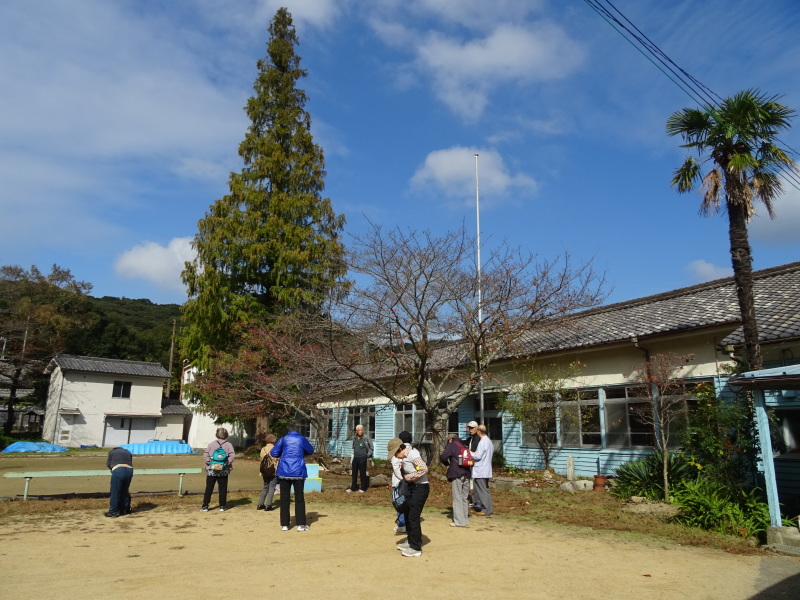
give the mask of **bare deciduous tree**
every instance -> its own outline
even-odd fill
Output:
[[[349,250],[348,271],[356,279],[349,293],[331,307],[333,331],[349,333],[328,338],[335,363],[359,382],[399,406],[412,402],[426,414],[433,441],[432,456],[438,456],[444,446],[448,419],[465,399],[474,393],[492,361],[515,354],[524,335],[578,309],[596,305],[602,298],[603,280],[586,264],[574,267],[568,254],[557,259],[541,261],[532,255],[502,245],[485,260],[480,281],[481,303],[478,311],[478,280],[475,262],[475,243],[463,228],[437,236],[428,231],[384,230],[375,224],[364,236],[356,239]]]
[[[679,424],[685,423],[688,412],[687,401],[695,397],[687,392],[686,383],[683,375],[685,367],[694,358],[693,354],[681,355],[667,353],[649,356],[646,361],[625,377],[641,386],[644,402],[632,408],[641,422],[653,428],[656,441],[656,449],[662,452],[662,470],[665,502],[669,502],[669,452],[668,448],[671,435]]]

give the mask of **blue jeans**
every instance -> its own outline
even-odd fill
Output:
[[[110,498],[109,512],[121,514],[126,514],[130,511],[131,501],[129,490],[133,475],[133,468],[127,467],[117,467],[111,473]]]

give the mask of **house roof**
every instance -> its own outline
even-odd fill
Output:
[[[750,389],[774,390],[793,389],[795,390],[800,389],[800,365],[791,365],[746,372],[729,379],[731,385],[744,387]]]
[[[52,359],[45,370],[47,374],[52,373],[57,366],[63,371],[71,371],[101,373],[108,374],[163,378],[171,378],[171,374],[158,363],[89,357],[61,354]]]
[[[161,415],[188,415],[192,414],[191,410],[187,407],[179,400],[175,400],[167,398],[162,398],[161,411]]]
[[[672,291],[583,311],[554,322],[552,327],[537,328],[524,337],[517,353],[528,354],[561,351],[629,341],[633,337],[641,338],[650,336],[675,333],[730,324],[735,329],[720,342],[720,346],[743,344],[741,321],[734,280],[730,277]],[[760,341],[766,342],[800,337],[800,261],[754,272],[754,293]]]

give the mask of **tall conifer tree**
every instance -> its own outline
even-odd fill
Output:
[[[253,91],[245,108],[252,124],[238,150],[245,166],[240,173],[230,173],[228,194],[213,204],[199,224],[193,244],[198,257],[187,264],[182,276],[191,297],[184,306],[184,328],[182,338],[184,355],[195,364],[204,366],[211,350],[224,351],[231,347],[231,332],[234,325],[249,318],[319,307],[327,292],[338,285],[344,276],[343,248],[340,238],[345,218],[334,213],[329,199],[322,197],[325,176],[323,151],[313,140],[310,130],[311,119],[305,109],[306,93],[297,87],[298,80],[307,75],[295,51],[298,41],[290,13],[281,7],[270,24],[266,58],[257,62],[258,72]]]

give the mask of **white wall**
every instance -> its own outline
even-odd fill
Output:
[[[151,415],[155,419],[160,419],[163,380],[158,378],[123,375],[71,372],[64,373],[57,367],[51,377],[45,421],[44,439],[57,444],[72,447],[83,445],[103,446],[107,414]],[[114,380],[131,382],[130,398],[112,398]],[[69,441],[65,441],[59,434],[62,426],[70,429]],[[64,410],[78,410],[79,414],[72,416],[58,414]],[[180,438],[182,434],[182,424],[175,427],[175,437]],[[155,428],[147,438],[153,438],[157,432]],[[172,427],[165,425],[165,431],[173,431]]]

